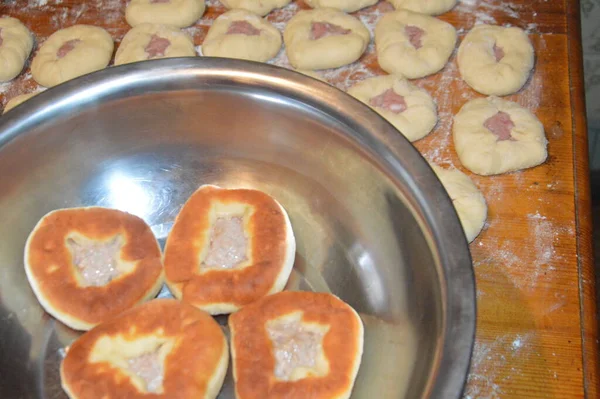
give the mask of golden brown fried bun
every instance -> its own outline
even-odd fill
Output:
[[[363,327],[360,317],[350,306],[331,294],[287,291],[268,296],[240,310],[229,317],[234,380],[237,399],[274,399],[278,398],[297,399],[317,398],[322,399],[341,399],[349,397],[360,365],[363,349]]]
[[[224,189],[210,185],[203,185],[188,200],[178,215],[166,243],[164,260],[167,284],[174,296],[213,314],[230,313],[265,296],[282,290],[290,276],[295,254],[295,240],[287,213],[276,200],[261,191],[246,189]]]
[[[135,307],[85,333],[69,347],[60,369],[62,387],[71,399],[140,399],[145,398],[214,399],[221,389],[228,365],[228,348],[226,339],[218,323],[208,314],[189,305],[173,299],[157,299]]]
[[[46,311],[60,321],[74,329],[87,330],[137,304],[155,297],[164,281],[160,247],[148,225],[139,217],[117,210],[97,207],[56,210],[45,215],[35,227],[27,240],[24,259],[26,275],[37,298]]]

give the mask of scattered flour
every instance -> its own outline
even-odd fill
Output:
[[[12,82],[13,81],[9,81],[9,82],[0,83],[0,94],[4,94],[7,90],[8,91],[11,86]]]
[[[509,334],[501,336],[493,341],[480,340],[475,344],[467,387],[463,399],[499,399],[506,394],[502,387],[502,382],[509,380],[514,376],[522,374],[522,369],[531,353],[532,341],[535,337],[534,332],[527,332],[523,334]]]
[[[224,8],[222,4],[219,0],[206,0],[206,6],[209,7],[219,7]]]
[[[521,12],[525,10],[523,4],[514,3],[498,0],[460,0],[455,9],[457,12],[470,16],[473,21],[473,25],[486,23],[487,24],[497,24],[497,20],[496,17],[510,18],[518,21],[521,17]]]

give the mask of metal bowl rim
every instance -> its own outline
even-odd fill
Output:
[[[173,75],[203,77],[219,78],[221,82],[253,83],[266,89],[294,94],[295,99],[342,119],[348,125],[362,126],[361,145],[378,155],[396,180],[405,180],[413,190],[412,195],[431,200],[431,195],[422,192],[421,187],[432,186],[436,192],[436,207],[429,206],[422,210],[428,221],[435,221],[437,228],[432,230],[443,268],[440,284],[444,291],[444,337],[438,338],[444,343],[434,376],[428,390],[430,397],[444,399],[461,397],[467,379],[475,337],[476,315],[476,301],[475,278],[467,243],[464,235],[442,234],[460,225],[454,208],[446,192],[430,167],[418,151],[395,128],[367,106],[340,90],[325,83],[291,70],[261,63],[212,57],[187,57],[154,60],[112,67],[77,78],[45,91],[37,95],[0,118],[0,150],[14,138],[46,120],[52,109],[63,106],[78,99],[85,104],[87,97],[83,94],[104,96],[124,90],[129,85],[140,80],[161,80]],[[403,163],[399,161],[398,153],[402,153]],[[445,251],[455,251],[451,256]]]

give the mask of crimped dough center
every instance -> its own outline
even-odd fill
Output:
[[[226,269],[232,269],[248,260],[247,254],[248,244],[248,240],[244,231],[244,223],[243,216],[232,216],[228,217],[218,217],[211,228],[209,247],[205,258],[202,265],[209,268]]]
[[[105,362],[117,368],[129,377],[136,388],[140,392],[163,393],[163,382],[165,375],[165,359],[174,347],[175,339],[171,337],[164,337],[159,332],[155,334],[132,338],[122,335],[105,335],[97,341],[91,351],[89,361],[93,363]]]
[[[313,323],[305,323],[301,321],[302,313],[297,313],[291,316],[286,316],[267,322],[267,332],[272,344],[275,361],[274,375],[278,379],[286,381],[293,381],[310,376],[322,376],[328,373],[328,363],[324,356],[322,341],[329,327]]]
[[[161,391],[164,377],[164,366],[160,361],[158,353],[160,347],[155,350],[127,359],[127,362],[130,370],[145,383],[146,390],[150,392],[157,393]]]
[[[118,260],[121,249],[124,244],[123,240],[120,236],[116,236],[109,240],[101,242],[85,239],[81,237],[71,237],[67,238],[67,245],[72,254],[72,261],[80,275],[85,286],[104,286],[114,279],[120,276],[123,272],[118,268],[119,264]]]

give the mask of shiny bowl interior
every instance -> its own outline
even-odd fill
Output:
[[[415,149],[395,129],[367,107],[333,87],[304,76],[272,66],[239,61],[199,58],[160,60],[112,68],[68,82],[33,98],[0,118],[0,376],[0,398],[66,398],[60,387],[58,369],[64,347],[79,335],[53,319],[38,305],[26,279],[22,262],[25,239],[39,218],[55,208],[98,205],[117,208],[141,216],[149,223],[162,244],[181,205],[199,185],[209,183],[227,187],[249,187],[263,190],[275,197],[289,212],[297,240],[297,256],[288,288],[332,292],[353,306],[360,314],[365,325],[365,353],[352,398],[459,398],[466,378],[475,330],[475,294],[473,273],[468,248],[450,200],[431,170]],[[234,398],[230,375],[219,398]],[[218,318],[225,328],[226,318]]]

